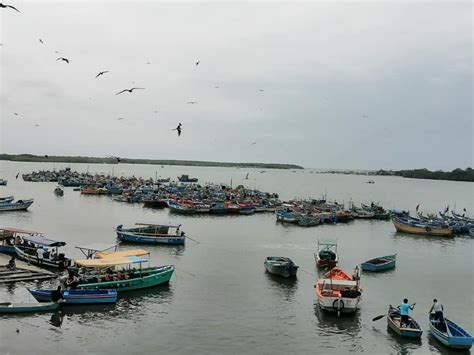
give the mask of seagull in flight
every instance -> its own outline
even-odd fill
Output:
[[[254,145],[258,142],[254,141],[256,142],[251,143],[251,145]]]
[[[18,116],[18,113],[15,112],[14,115],[17,116]]]
[[[200,63],[200,61],[197,61],[195,64],[197,67]]]
[[[110,72],[108,71],[102,71],[98,73],[95,77],[96,78],[104,74]]]
[[[6,5],[2,3],[0,3],[0,8],[10,8],[17,11],[18,12],[20,12],[18,9],[13,6],[9,5]]]
[[[368,116],[366,115],[361,116],[364,118],[368,118]]]
[[[124,120],[125,118],[120,117],[118,118],[116,119],[118,120]]]
[[[245,178],[244,179],[244,180],[248,180],[249,174],[250,173],[247,173]]]
[[[171,130],[177,130],[178,136],[178,138],[181,134],[181,128],[182,124],[180,122],[177,127],[174,129]]]
[[[135,87],[130,89],[125,89],[115,94],[116,95],[118,95],[124,92],[128,92],[132,93],[134,91],[132,90],[139,89],[146,89],[144,88]]]
[[[213,87],[216,88],[216,89],[220,87],[217,85]]]
[[[37,127],[41,126],[38,124],[33,125],[36,127]]]
[[[49,158],[49,156],[48,155],[44,155],[45,158]]]
[[[69,64],[69,60],[68,59],[63,57],[61,57],[57,58],[57,62],[59,60],[65,61],[68,65]]]
[[[264,92],[264,89],[259,89],[260,92]]]
[[[191,101],[187,102],[187,104],[195,104],[198,102],[194,101]]]
[[[40,38],[39,41],[41,44],[44,44],[43,40]]]

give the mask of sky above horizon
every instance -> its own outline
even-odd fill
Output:
[[[471,2],[303,2],[291,3],[253,2],[195,3],[146,1],[124,2],[39,2],[10,0],[5,2],[21,10],[0,9],[0,148],[3,153],[20,153],[166,159],[277,163],[291,163],[313,168],[356,169],[399,169],[408,168],[451,169],[473,165],[473,48],[472,37],[473,15]],[[132,87],[146,88],[117,95],[119,91]],[[183,128],[181,138],[174,129],[180,121]],[[58,56],[68,58],[70,62],[57,61]],[[96,79],[97,72],[110,71]]]

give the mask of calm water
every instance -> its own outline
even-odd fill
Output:
[[[111,353],[122,354],[179,353],[260,354],[301,353],[336,353],[359,352],[383,354],[388,353],[447,353],[446,349],[430,338],[426,315],[435,296],[443,302],[448,316],[474,333],[473,240],[467,236],[445,240],[396,234],[391,222],[357,221],[343,225],[324,225],[307,229],[277,224],[272,214],[228,217],[189,217],[169,214],[168,210],[149,210],[137,205],[117,203],[106,197],[82,196],[68,187],[63,198],[53,195],[54,183],[27,183],[15,178],[16,173],[64,167],[70,164],[49,164],[0,162],[0,176],[9,180],[7,187],[0,187],[0,196],[13,194],[18,198],[34,197],[35,201],[29,212],[0,213],[0,225],[41,231],[52,238],[68,242],[67,253],[78,258],[80,254],[74,246],[100,242],[112,245],[115,241],[114,227],[119,224],[130,225],[136,222],[180,222],[187,234],[201,243],[189,241],[185,247],[144,247],[152,252],[152,264],[173,264],[178,268],[169,286],[126,294],[115,306],[67,308],[64,314],[53,314],[0,317],[0,353],[17,354],[45,353]],[[419,203],[425,212],[436,211],[448,205],[473,212],[473,184],[441,181],[411,180],[392,177],[372,177],[376,184],[366,184],[367,176],[313,174],[305,172],[240,169],[179,167],[136,165],[114,165],[113,174],[122,175],[175,177],[185,173],[205,181],[239,184],[279,193],[282,199],[297,197],[319,197],[325,193],[333,200],[363,202],[378,201],[387,208],[412,209]],[[313,255],[317,240],[322,237],[338,238],[341,266],[351,273],[356,264],[375,256],[398,253],[397,269],[385,273],[362,276],[363,299],[359,313],[339,318],[322,312],[315,306],[313,286],[317,277]],[[389,303],[398,304],[404,296],[417,303],[413,314],[425,330],[421,341],[405,341],[386,331],[386,319],[372,322],[372,318],[385,312]],[[301,268],[297,280],[289,283],[264,273],[263,262],[267,255],[283,255],[292,258]],[[45,283],[0,285],[0,300],[26,301],[30,298],[25,286],[49,286]],[[113,166],[71,164],[72,170],[111,173]],[[249,171],[249,180],[242,180]]]

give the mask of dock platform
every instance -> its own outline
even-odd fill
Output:
[[[16,270],[9,270],[6,266],[11,257],[11,256],[0,253],[0,283],[4,283],[26,281],[31,281],[49,279],[55,278],[59,276],[58,274],[54,273],[26,263],[18,259],[15,259],[16,266]]]

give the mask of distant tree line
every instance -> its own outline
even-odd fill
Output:
[[[251,168],[282,169],[305,169],[301,166],[292,164],[264,163],[244,163],[222,162],[199,161],[177,160],[138,159],[120,158],[120,163],[133,164],[175,165],[186,166],[228,167]],[[98,157],[68,156],[43,156],[28,154],[0,154],[0,160],[14,161],[33,162],[71,163],[104,164],[118,164],[117,158],[111,157],[104,158]]]
[[[400,176],[408,178],[428,179],[439,180],[464,181],[474,182],[474,171],[470,166],[464,170],[459,168],[449,171],[445,172],[440,170],[435,171],[431,171],[425,168],[424,169],[402,170],[397,171],[385,170],[380,170],[375,173],[375,175],[391,175]]]

